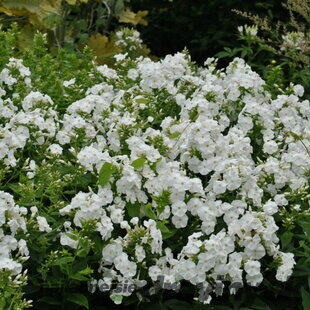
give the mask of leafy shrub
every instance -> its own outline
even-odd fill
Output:
[[[224,47],[232,48],[236,47],[235,29],[245,20],[231,11],[233,9],[254,12],[252,14],[267,15],[271,17],[275,20],[281,20],[285,21],[287,18],[287,11],[280,5],[283,0],[253,1],[231,0],[197,0],[193,1],[183,0],[176,0],[172,1],[164,0],[131,0],[131,6],[135,11],[147,8],[149,12],[146,18],[150,22],[147,27],[138,27],[143,39],[150,48],[153,54],[160,57],[180,51],[186,47],[190,52],[192,59],[202,65],[207,57],[212,57],[217,53],[223,50]],[[229,61],[222,61],[218,64],[223,67],[227,65]]]
[[[139,24],[146,25],[147,21],[143,19],[148,13],[146,10],[140,10],[136,13],[130,10],[127,0],[110,0],[106,1],[92,0],[30,0],[26,1],[20,0],[16,1],[0,0],[0,12],[3,12],[1,22],[4,27],[10,26],[12,22],[18,22],[20,30],[20,34],[17,42],[18,47],[31,47],[34,34],[39,30],[47,33],[50,50],[63,48],[80,53],[86,45],[91,46],[99,62],[105,62],[110,61],[112,56],[122,51],[116,43],[117,36],[114,31],[119,30],[120,24],[135,25]],[[147,51],[145,47],[144,52]]]
[[[237,13],[249,19],[253,22],[253,26],[244,25],[238,27],[239,32],[238,39],[242,42],[239,46],[232,48],[226,48],[217,55],[222,58],[227,56],[229,60],[232,57],[239,56],[243,58],[272,85],[279,86],[282,88],[292,83],[302,83],[305,87],[307,95],[310,96],[310,42],[309,24],[310,20],[310,0],[289,0],[283,4],[287,9],[287,15],[291,17],[287,22],[275,21],[267,17],[262,17],[247,12],[243,12],[236,10]]]
[[[0,292],[2,309],[24,309],[27,305],[23,299],[33,300],[33,309],[105,309],[110,302],[102,297],[109,294],[114,303],[142,309],[242,309],[301,309],[309,304],[309,287],[306,281],[309,274],[309,190],[310,106],[308,100],[303,100],[303,86],[294,84],[276,94],[242,59],[236,58],[224,69],[219,70],[214,59],[208,58],[204,67],[196,66],[185,51],[156,62],[144,57],[136,57],[127,43],[128,53],[116,55],[115,69],[96,65],[88,50],[79,55],[60,49],[54,57],[46,52],[46,39],[44,35],[37,34],[31,50],[20,51],[17,58],[14,48],[18,31],[14,28],[7,33],[0,31],[2,60],[0,69],[0,233]],[[181,284],[182,301],[176,300],[172,288]],[[134,290],[119,290],[118,284],[134,285]],[[103,287],[110,289],[105,295],[98,290]],[[157,280],[164,276],[162,287]],[[22,274],[27,269],[28,277]]]

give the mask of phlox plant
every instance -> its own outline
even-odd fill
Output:
[[[54,58],[46,52],[44,35],[37,33],[31,50],[16,50],[14,43],[18,30],[14,27],[7,32],[0,32],[1,45],[0,82],[0,309],[109,309],[120,307],[132,309],[301,309],[309,304],[309,244],[310,108],[309,101],[303,99],[303,86],[293,84],[274,93],[267,83],[240,58],[234,58],[226,68],[217,70],[217,60],[209,57],[203,67],[197,67],[186,51],[168,56],[157,62],[145,57],[129,57],[128,53],[115,55],[115,67],[97,66],[88,49],[80,56],[61,49]],[[118,284],[125,284],[134,290],[118,290]],[[158,287],[157,279],[162,279],[166,285]],[[104,293],[97,288],[109,287]]]
[[[309,100],[310,92],[310,73],[309,69],[310,63],[310,36],[309,32],[310,12],[310,0],[286,0],[281,4],[286,10],[286,22],[275,19],[270,10],[268,16],[261,16],[246,12],[242,12],[238,10],[233,11],[249,20],[252,24],[251,26],[246,24],[238,27],[237,39],[240,43],[236,44],[233,48],[226,48],[217,54],[218,57],[223,58],[227,57],[229,58],[239,56],[245,59],[248,64],[255,70],[261,74],[271,89],[272,93],[276,92],[278,87],[284,88],[291,83],[297,84],[302,83],[305,89],[305,97]]]

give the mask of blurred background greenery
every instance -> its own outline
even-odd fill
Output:
[[[287,12],[281,4],[282,0],[271,0],[259,1],[251,0],[247,1],[239,0],[197,0],[193,1],[185,0],[176,0],[172,1],[164,0],[132,0],[131,5],[136,11],[145,8],[149,11],[147,18],[149,22],[149,27],[138,27],[144,40],[149,46],[154,54],[160,57],[179,51],[186,47],[189,51],[193,60],[203,63],[207,57],[211,57],[220,51],[225,47],[231,47],[236,46],[237,34],[237,27],[245,22],[244,18],[232,12],[232,8],[244,11],[249,11],[255,14],[267,15],[274,20],[286,20],[288,16]]]

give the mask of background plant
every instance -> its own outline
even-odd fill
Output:
[[[115,36],[114,31],[122,24],[134,26],[138,24],[147,25],[147,21],[143,18],[149,13],[145,10],[140,10],[136,13],[131,10],[129,1],[125,0],[109,0],[105,1],[97,0],[58,0],[54,1],[46,0],[15,1],[5,0],[0,0],[1,21],[2,27],[8,27],[13,21],[19,24],[20,32],[17,43],[18,47],[30,47],[35,33],[39,30],[48,33],[49,50],[53,50],[63,48],[76,52],[81,52],[86,45],[90,45],[94,51],[94,55],[98,57],[99,61],[111,61],[112,56],[122,51],[115,43]]]
[[[217,55],[221,58],[227,57],[240,56],[246,60],[249,64],[259,72],[268,80],[270,85],[275,85],[275,88],[289,85],[291,83],[301,83],[305,86],[306,92],[306,96],[309,97],[310,82],[310,35],[309,31],[310,21],[310,0],[298,0],[296,1],[289,0],[281,5],[286,8],[289,19],[285,21],[278,20],[270,16],[261,17],[251,13],[233,10],[238,14],[253,22],[253,26],[244,25],[238,27],[239,32],[238,36],[238,40],[242,42],[240,47],[229,48],[227,47]]]

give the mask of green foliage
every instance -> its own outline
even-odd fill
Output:
[[[10,274],[10,271],[6,270],[0,270],[0,310],[13,310],[26,309],[31,307],[31,302],[27,301],[24,297],[25,293],[23,291],[24,286],[26,286],[27,282],[27,277],[26,273],[22,274],[23,275],[17,277]]]
[[[116,44],[117,38],[113,34],[120,24],[125,24],[134,26],[138,24],[147,25],[147,21],[143,19],[148,13],[148,11],[142,10],[136,12],[131,11],[128,2],[123,0],[110,0],[106,1],[92,0],[37,0],[19,1],[0,0],[0,24],[7,28],[13,22],[18,22],[20,29],[20,33],[16,43],[18,47],[31,47],[33,37],[38,30],[46,32],[50,50],[66,48],[66,49],[80,53],[86,45],[91,47],[95,56],[105,59],[123,51]]]
[[[110,178],[115,170],[116,170],[116,167],[111,164],[107,162],[105,163],[104,163],[99,173],[99,177],[98,180],[99,184],[103,187],[107,185],[109,182]]]
[[[299,0],[295,1],[289,0],[282,4],[287,10],[287,15],[290,18],[284,22],[276,19],[272,11],[264,17],[249,13],[235,10],[236,13],[252,21],[254,25],[250,26],[246,25],[238,27],[239,32],[238,39],[241,43],[237,47],[227,48],[217,54],[219,58],[231,58],[236,56],[244,58],[248,64],[261,74],[268,83],[267,88],[273,92],[278,93],[279,88],[287,87],[292,83],[296,84],[301,83],[305,88],[306,97],[310,97],[310,34],[309,30],[310,22],[310,0]]]
[[[149,10],[148,19],[149,23],[148,27],[139,27],[142,37],[151,49],[153,55],[161,57],[167,54],[171,54],[184,49],[184,47],[188,48],[193,60],[201,64],[204,62],[207,57],[212,57],[226,47],[232,48],[236,47],[236,40],[234,36],[234,29],[243,22],[242,18],[232,13],[231,10],[236,9],[250,11],[259,14],[272,13],[275,19],[285,19],[288,13],[282,8],[281,4],[282,0],[242,1],[244,0],[197,0],[193,1],[185,0],[176,0],[172,1],[164,0],[131,0],[131,5],[134,10],[140,10],[145,8]],[[223,60],[222,65],[228,64]]]

